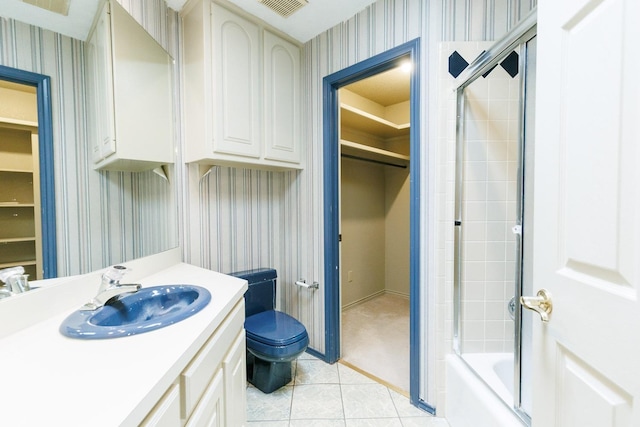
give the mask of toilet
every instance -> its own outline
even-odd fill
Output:
[[[285,313],[275,310],[276,285],[277,273],[274,269],[262,268],[258,269],[229,273],[231,275],[248,281],[248,289],[245,294],[245,322],[247,357],[247,380],[264,393],[270,393],[289,383],[292,379],[291,370],[291,362],[304,352],[308,345],[308,335],[305,327],[299,321]]]

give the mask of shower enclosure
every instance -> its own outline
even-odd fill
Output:
[[[530,424],[531,402],[531,315],[522,311],[518,302],[521,295],[533,294],[531,282],[532,180],[528,174],[532,169],[534,141],[535,69],[536,21],[534,12],[502,39],[481,55],[465,70],[466,76],[457,89],[455,225],[454,248],[454,349],[462,359],[524,423]]]

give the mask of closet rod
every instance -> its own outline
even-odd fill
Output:
[[[371,159],[366,158],[358,156],[346,154],[342,153],[341,156],[344,157],[352,159],[364,161],[389,166],[406,169],[408,167],[405,165],[400,165],[382,161]]]

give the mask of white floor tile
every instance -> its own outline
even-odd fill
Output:
[[[308,420],[319,419],[344,419],[344,415],[341,396],[340,385],[336,384],[314,384],[310,385],[298,385],[294,387],[294,390],[292,402],[291,419],[304,419]]]
[[[289,421],[249,421],[248,420],[247,425],[251,427],[289,427]]]
[[[342,397],[346,419],[367,418],[398,418],[398,414],[389,393],[389,389],[383,385],[379,384],[359,384],[355,385],[345,384],[340,387],[342,387]]]
[[[345,427],[345,421],[341,419],[339,420],[333,420],[324,419],[320,420],[292,420],[289,427]]]
[[[400,417],[433,417],[432,415],[412,405],[409,398],[398,393],[390,389],[390,394],[392,398],[397,411]]]
[[[402,427],[449,427],[448,423],[445,419],[432,417],[427,418],[423,417],[405,417],[401,418]]]
[[[402,427],[401,421],[397,418],[379,418],[375,419],[346,419],[346,427]]]
[[[270,394],[264,394],[252,385],[247,386],[247,419],[249,427],[401,427],[448,427],[447,421],[441,418],[437,418],[411,405],[408,398],[342,364],[330,365],[312,356],[306,354],[291,365],[295,375],[295,381],[288,385]]]
[[[247,387],[247,421],[271,421],[284,420],[288,421],[290,417],[293,388],[292,386],[285,386],[269,394],[266,394],[252,386]]]
[[[298,360],[297,364],[295,380],[295,385],[306,384],[339,384],[340,382],[337,364],[330,365],[320,360],[316,359],[314,360]]]

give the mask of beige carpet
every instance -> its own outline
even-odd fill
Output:
[[[390,294],[384,294],[342,311],[342,360],[361,370],[377,377],[401,390],[409,392],[409,380],[410,376],[409,363],[409,299]]]

